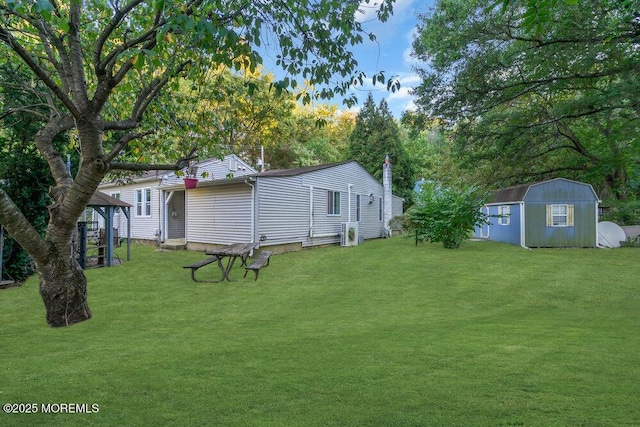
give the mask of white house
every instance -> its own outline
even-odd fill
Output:
[[[387,221],[393,216],[402,214],[403,199],[394,196],[388,197],[388,208],[385,215],[384,187],[357,162],[353,161],[283,170],[275,170],[259,173],[236,156],[230,155],[221,160],[207,160],[198,164],[198,173],[207,172],[208,176],[200,180],[196,189],[185,190],[182,178],[172,173],[151,173],[126,183],[118,182],[102,183],[100,190],[132,205],[131,224],[131,239],[183,241],[189,249],[202,250],[210,246],[240,242],[255,242],[261,246],[279,246],[281,250],[293,250],[309,246],[339,243],[357,244],[361,240],[388,236]],[[342,241],[344,223],[349,223],[352,232],[350,242]],[[385,175],[390,178],[390,164]],[[120,230],[119,236],[127,236]]]

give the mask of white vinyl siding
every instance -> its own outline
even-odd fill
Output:
[[[289,243],[300,243],[304,246],[309,246],[340,242],[341,222],[348,222],[349,202],[353,219],[357,213],[357,194],[373,195],[373,203],[361,203],[360,210],[359,236],[368,239],[381,237],[383,233],[383,221],[380,217],[383,190],[381,184],[356,162],[349,162],[340,165],[293,176],[272,176],[258,177],[256,188],[258,194],[257,207],[259,214],[256,234],[261,240],[261,246]],[[341,194],[341,204],[340,215],[328,215],[329,191]],[[393,204],[394,215],[402,214],[402,199],[394,197]],[[350,192],[352,200],[347,200]]]
[[[261,245],[278,244],[297,242],[306,242],[309,237],[310,223],[310,187],[302,185],[299,177],[271,177],[267,179],[259,179],[256,188],[258,195],[257,203],[259,211],[259,219],[256,232]],[[313,190],[314,203],[314,212],[326,220],[327,198],[326,191]]]
[[[186,192],[187,203],[186,222],[186,239],[190,242],[217,244],[229,244],[237,242],[252,242],[251,227],[251,220],[252,216],[251,207],[251,187],[245,184],[236,184],[213,187],[200,187]]]
[[[160,181],[154,180],[147,180],[143,182],[126,185],[115,185],[99,189],[107,194],[116,192],[120,194],[120,200],[121,200],[131,205],[131,216],[130,220],[131,228],[131,236],[127,236],[127,231],[126,218],[124,214],[119,215],[119,225],[114,224],[114,227],[119,228],[119,237],[130,237],[134,239],[155,240],[156,238],[155,234],[158,229],[162,228],[160,210],[160,191],[157,187]],[[137,194],[141,191],[144,196],[144,190],[149,190],[151,199],[150,211],[148,216],[137,216],[136,201]]]

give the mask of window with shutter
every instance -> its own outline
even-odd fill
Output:
[[[546,225],[549,227],[563,227],[574,226],[574,204],[551,204],[546,206]]]
[[[510,206],[499,206],[498,209],[498,224],[501,225],[510,225]]]

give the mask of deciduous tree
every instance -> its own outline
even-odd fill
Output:
[[[4,60],[24,63],[47,88],[43,95],[48,107],[46,122],[35,136],[35,145],[50,169],[54,184],[50,192],[49,221],[43,237],[5,191],[0,190],[0,221],[36,262],[48,325],[55,327],[69,325],[92,317],[87,301],[86,277],[73,257],[72,239],[77,220],[104,176],[112,170],[182,169],[193,153],[190,147],[182,147],[175,163],[158,165],[143,164],[146,154],[162,148],[162,134],[171,120],[153,120],[164,111],[158,101],[166,100],[179,78],[188,76],[195,81],[208,70],[219,66],[253,71],[262,61],[258,49],[265,46],[275,52],[277,63],[289,74],[273,84],[276,92],[295,87],[298,75],[322,87],[318,96],[346,95],[352,83],[364,78],[349,48],[369,36],[353,16],[360,3],[335,0],[297,1],[226,1],[118,0],[107,2],[2,0],[0,4],[0,55]],[[72,131],[76,137],[81,163],[70,177],[65,160],[53,142],[56,136]],[[378,17],[384,21],[391,11],[393,0],[378,2]]]
[[[459,148],[457,155],[464,159],[468,167],[490,171],[490,183],[499,186],[559,176],[587,180],[600,189],[600,193],[623,199],[636,192],[640,166],[640,55],[640,15],[637,1],[607,0],[589,3],[588,7],[577,7],[566,1],[545,2],[543,25],[535,28],[525,25],[532,1],[509,0],[506,8],[496,7],[493,0],[441,0],[431,14],[421,16],[419,34],[414,44],[414,53],[425,64],[419,68],[424,81],[416,91],[419,105],[433,116],[444,118]]]

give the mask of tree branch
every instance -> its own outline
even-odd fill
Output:
[[[110,164],[110,170],[117,170],[139,171],[162,170],[179,170],[188,166],[190,161],[197,158],[196,152],[196,148],[193,148],[189,154],[177,160],[175,164],[160,164],[156,165],[150,164],[144,164],[129,162],[115,162]]]
[[[0,222],[17,242],[33,257],[36,262],[41,263],[45,262],[49,252],[49,244],[45,241],[4,191],[0,188]]]
[[[118,141],[110,152],[105,156],[105,161],[110,164],[124,148],[133,140],[142,138],[145,136],[155,133],[155,130],[149,130],[139,133],[132,133],[128,134],[123,137]]]
[[[37,148],[42,155],[49,166],[53,177],[57,185],[67,186],[71,184],[72,179],[69,175],[67,167],[60,154],[53,146],[52,142],[55,136],[62,132],[66,131],[75,127],[75,122],[72,116],[68,115],[61,118],[52,120],[43,127],[36,135],[35,140],[35,144]]]
[[[31,55],[28,50],[23,47],[13,36],[9,30],[4,25],[0,27],[0,40],[9,46],[10,49],[17,54],[38,77],[55,95],[65,106],[74,117],[79,117],[79,112],[73,102],[67,95],[53,80],[49,75],[36,61]],[[45,40],[41,41],[46,45]]]

